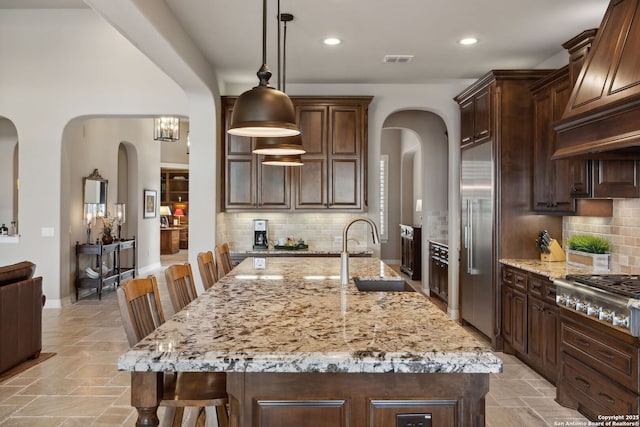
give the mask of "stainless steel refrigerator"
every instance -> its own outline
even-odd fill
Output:
[[[461,234],[462,241],[460,263],[460,307],[462,320],[470,324],[489,337],[494,337],[493,315],[494,311],[494,293],[492,287],[495,252],[494,229],[495,192],[493,143],[490,141],[485,143],[465,149],[461,153]]]

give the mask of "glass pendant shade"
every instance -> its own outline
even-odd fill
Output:
[[[250,90],[245,92],[236,100],[233,110],[232,118],[228,133],[233,135],[253,137],[278,137],[299,135],[300,131],[295,123],[295,111],[291,99],[283,92],[276,89],[269,85],[269,80],[271,73],[266,65],[263,65],[258,73],[260,84]]]
[[[264,165],[279,166],[300,166],[304,165],[300,154],[296,154],[292,155],[265,155],[261,163]]]
[[[306,152],[302,144],[301,137],[299,134],[294,136],[284,137],[279,137],[257,138],[256,146],[253,150],[253,154],[272,155],[290,155],[303,154]]]
[[[180,140],[180,121],[178,117],[160,117],[154,119],[154,140],[169,142],[174,142]]]

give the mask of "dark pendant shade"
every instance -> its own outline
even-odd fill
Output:
[[[300,131],[295,123],[295,111],[292,101],[285,93],[278,90],[269,85],[270,72],[267,66],[263,64],[257,74],[260,80],[259,85],[244,93],[236,100],[233,111],[231,123],[228,133],[234,135],[254,137],[278,137],[299,135]]]
[[[256,145],[253,151],[254,154],[287,156],[290,155],[303,154],[306,152],[302,144],[301,137],[299,134],[294,136],[284,137],[279,137],[257,138]]]
[[[262,163],[263,165],[280,166],[301,166],[304,164],[300,154],[295,155],[267,155],[263,157]]]

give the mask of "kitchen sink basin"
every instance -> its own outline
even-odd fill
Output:
[[[405,280],[393,280],[381,278],[366,278],[354,277],[353,279],[359,291],[370,292],[382,291],[383,292],[416,292]]]

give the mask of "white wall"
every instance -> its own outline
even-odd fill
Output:
[[[65,128],[72,119],[82,116],[128,115],[149,116],[169,113],[188,115],[185,93],[130,43],[91,10],[4,10],[0,11],[0,51],[4,57],[0,69],[0,114],[13,122],[17,129],[20,144],[19,243],[0,245],[0,264],[6,264],[27,259],[37,264],[36,274],[44,276],[44,291],[47,296],[47,306],[55,306],[67,301],[63,289],[67,289],[71,242],[75,234],[70,223],[71,211],[77,209],[66,202],[79,197],[70,186],[78,178],[62,167],[74,156],[69,146],[63,147],[62,141]],[[159,157],[152,159],[140,158],[138,188],[159,188]],[[42,237],[42,228],[53,228],[53,237]],[[148,221],[148,236],[154,226]],[[150,258],[144,262],[153,263],[155,259]]]
[[[3,223],[9,228],[12,220],[14,220],[14,198],[13,196],[15,187],[14,172],[14,153],[17,148],[17,132],[13,123],[9,120],[0,117],[0,224]]]

